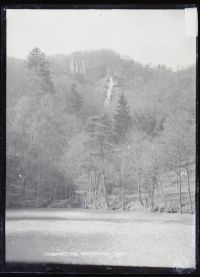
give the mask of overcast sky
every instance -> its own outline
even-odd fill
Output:
[[[151,63],[152,65],[163,64],[174,69],[180,68],[184,68],[194,63],[196,58],[195,13],[187,13],[183,10],[7,10],[7,54],[10,56],[24,59],[34,47],[39,47],[46,55],[59,54],[69,54],[75,51],[84,50],[93,50],[103,48],[113,49],[122,55],[126,55],[143,64]]]

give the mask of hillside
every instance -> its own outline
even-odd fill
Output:
[[[98,51],[72,53],[68,56],[61,55],[46,57],[37,50],[36,55],[30,54],[26,61],[7,57],[7,207],[17,206],[46,207],[61,201],[80,202],[86,207],[114,207],[113,199],[116,199],[116,208],[126,207],[124,198],[130,198],[127,202],[134,207],[137,201],[139,209],[143,206],[153,210],[159,209],[179,211],[185,206],[184,211],[189,212],[191,207],[190,196],[194,206],[195,123],[196,113],[195,108],[196,78],[195,66],[176,72],[161,66],[153,67],[149,65],[145,66],[123,57],[111,50],[102,49]],[[122,109],[123,104],[131,121],[131,126],[127,132],[126,141],[120,144],[116,134],[116,113]],[[123,187],[120,173],[122,169],[117,148],[123,149]],[[104,159],[100,160],[98,152],[100,148],[100,142]]]

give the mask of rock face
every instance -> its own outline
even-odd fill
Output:
[[[87,61],[82,58],[80,57],[82,56],[75,56],[77,57],[72,57],[70,64],[70,69],[72,74],[86,74],[88,68],[87,63]]]
[[[97,70],[103,74],[105,76],[108,69],[112,68],[114,71],[119,64],[120,66],[121,60],[120,56],[111,50],[99,50],[101,51],[97,51],[81,52],[82,51],[75,52],[68,56],[70,68],[70,72],[73,74],[85,74],[93,70]]]

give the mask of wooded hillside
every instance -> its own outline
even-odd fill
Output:
[[[68,56],[59,55],[48,57],[36,47],[29,55],[25,61],[7,57],[7,201],[7,207],[75,207],[117,209],[139,209],[146,208],[152,211],[185,212],[194,212],[195,162],[196,96],[196,71],[194,66],[181,71],[175,72],[163,66],[152,67],[151,65],[144,66],[109,50],[74,53]]]

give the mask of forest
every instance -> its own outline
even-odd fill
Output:
[[[195,212],[196,105],[196,65],[177,71],[167,68],[163,65],[153,66],[151,64],[143,65],[128,57],[124,57],[110,49],[102,49],[97,51],[77,52],[70,55],[61,55],[47,56],[38,48],[34,48],[29,54],[25,60],[7,57],[7,81],[6,160],[6,207],[11,208],[57,208],[118,209],[123,211],[136,210],[147,210],[153,212],[170,212],[191,213]]]

